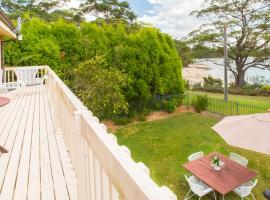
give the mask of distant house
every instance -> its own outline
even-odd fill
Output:
[[[4,38],[11,39],[16,39],[17,37],[16,33],[12,31],[16,30],[15,29],[14,25],[12,23],[2,10],[0,8],[0,50],[1,54],[0,59],[0,64],[1,70],[3,67],[3,42]]]

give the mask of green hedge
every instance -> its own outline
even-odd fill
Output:
[[[85,104],[92,108],[98,105],[104,105],[94,113],[99,117],[106,118],[111,117],[112,113],[118,116],[120,109],[114,110],[118,100],[121,99],[122,105],[128,104],[122,109],[128,114],[141,112],[148,108],[148,104],[150,100],[159,95],[178,94],[184,92],[184,84],[182,78],[182,65],[173,39],[169,36],[152,27],[145,27],[123,24],[122,23],[108,24],[101,20],[94,22],[83,22],[79,27],[75,24],[64,20],[60,20],[51,22],[47,22],[41,19],[24,16],[24,21],[22,31],[24,38],[22,42],[8,43],[5,46],[5,59],[6,65],[15,66],[42,65],[50,65],[67,84],[72,88],[75,93],[79,94]],[[101,77],[91,77],[82,75],[89,73],[95,69],[83,64],[89,62],[96,63],[96,57],[102,57],[104,65],[96,65],[95,70],[99,72],[103,71],[107,73],[98,73]],[[122,77],[125,77],[125,84],[121,85],[118,81],[112,81],[111,86],[106,86],[107,83],[106,76],[110,71],[114,71]],[[117,93],[110,96],[110,92],[106,93],[107,97],[102,99],[97,86],[90,88],[89,84],[98,82],[103,84],[99,84],[100,91],[109,91],[109,88],[118,87]],[[76,69],[79,69],[81,77],[76,76]],[[110,105],[115,105],[110,108]]]

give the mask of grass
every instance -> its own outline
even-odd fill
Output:
[[[187,173],[182,166],[183,164],[187,162],[187,158],[191,153],[203,150],[205,154],[212,152],[220,152],[227,155],[231,152],[236,152],[248,158],[250,162],[248,166],[258,173],[258,184],[255,189],[254,192],[256,199],[264,199],[262,196],[262,191],[270,186],[270,156],[238,148],[232,147],[226,144],[222,138],[210,128],[219,121],[216,118],[199,114],[191,113],[184,113],[179,115],[165,119],[152,122],[147,122],[136,124],[126,126],[117,130],[115,134],[118,138],[119,144],[124,145],[130,148],[134,160],[138,162],[141,161],[145,163],[151,170],[151,176],[160,186],[165,185],[177,194],[178,199],[183,199],[188,190],[188,186],[184,178],[184,174]],[[231,200],[239,200],[239,197],[232,193],[231,193],[225,197]]]
[[[270,97],[247,96],[237,95],[231,95],[229,96],[230,98],[228,102],[223,101],[223,95],[221,94],[215,93],[203,92],[191,91],[193,92],[189,92],[189,98],[188,103],[192,102],[192,99],[196,98],[197,95],[204,95],[206,94],[209,98],[209,102],[208,111],[211,112],[217,113],[223,115],[241,115],[258,113],[262,113],[267,111],[270,107]],[[184,101],[187,103],[187,100]]]
[[[259,106],[268,106],[270,109],[270,97],[262,96],[253,96],[237,95],[229,94],[229,100],[236,101],[243,104],[247,104]],[[223,99],[224,97],[224,95],[220,93],[201,92],[199,92],[201,91],[193,91],[190,93],[200,95],[206,94],[210,97],[214,98]]]

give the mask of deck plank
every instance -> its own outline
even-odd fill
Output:
[[[77,200],[77,189],[76,176],[74,168],[72,164],[70,156],[67,150],[67,144],[63,141],[65,141],[64,136],[61,132],[59,132],[60,129],[57,120],[52,117],[53,115],[53,107],[49,102],[49,97],[47,93],[47,106],[48,110],[47,114],[51,115],[50,116],[51,121],[47,121],[48,126],[51,122],[51,126],[48,127],[51,127],[53,126],[56,132],[55,132],[54,136],[57,143],[57,147],[58,149],[64,175],[68,192],[69,198],[72,200]]]
[[[14,141],[16,137],[16,131],[19,125],[23,111],[26,102],[26,98],[20,98],[18,104],[16,104],[16,107],[14,111],[11,115],[7,120],[8,120],[4,127],[3,127],[1,136],[0,137],[0,144],[5,147],[8,151],[8,153],[4,154],[1,155],[0,160],[1,165],[0,170],[0,179],[1,191],[3,187],[3,182],[6,178],[5,179],[6,172],[10,158],[13,148]],[[24,90],[20,92],[25,92],[25,90]]]
[[[46,106],[45,104],[46,92],[44,87],[41,87],[40,109],[40,148],[41,179],[41,195],[42,199],[51,200],[55,199],[55,197],[53,185],[53,181],[51,167],[50,157],[51,155],[48,142],[48,134],[53,134],[53,130],[51,133],[48,133],[46,123],[47,125],[46,112]]]
[[[29,181],[27,199],[32,200],[38,200],[41,198],[40,183],[40,129],[39,125],[40,121],[39,117],[40,95],[41,92],[39,87],[37,91],[34,116],[33,124],[32,137],[31,151],[30,162]]]
[[[59,129],[55,130],[57,126],[57,119],[53,119],[53,112],[51,108],[45,86],[41,85],[25,87],[10,93],[11,102],[5,106],[0,108],[0,145],[6,148],[10,153],[0,155],[0,188],[1,190],[0,199],[9,200],[15,199],[18,200],[37,200],[42,199],[55,200],[77,200],[76,181],[76,176],[67,150],[67,146],[64,141],[62,133]]]
[[[33,122],[34,115],[35,109],[34,111],[36,100],[36,93],[37,87],[35,87],[34,90],[35,93],[33,95],[31,105],[29,111],[29,115],[27,123],[26,121],[25,135],[23,145],[21,152],[20,164],[18,170],[16,184],[13,199],[18,200],[25,200],[27,199],[28,181],[28,176],[30,163],[31,145]]]
[[[48,98],[45,98],[46,110],[45,109],[46,116],[48,135],[49,148],[51,153],[51,157],[52,171],[54,184],[55,192],[56,199],[70,199],[66,183],[66,179],[65,178],[60,156],[56,137],[56,134],[52,118],[52,115],[49,106]]]
[[[26,121],[28,120],[29,113],[29,109],[31,105],[32,102],[33,104],[33,95],[27,93],[27,96],[26,101],[23,107],[23,111],[21,117],[18,127],[14,129],[14,134],[16,135],[14,140],[14,144],[12,150],[9,161],[5,176],[6,178],[2,187],[1,195],[0,199],[4,199],[4,198],[8,199],[12,199],[13,197],[14,189],[16,181],[17,173],[20,160],[20,158],[22,146],[24,139],[26,125]]]

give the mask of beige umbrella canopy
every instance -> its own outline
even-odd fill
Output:
[[[212,128],[230,145],[255,151],[263,153],[270,155],[270,113],[265,113],[263,114],[248,115],[240,116],[236,116],[226,117]]]

